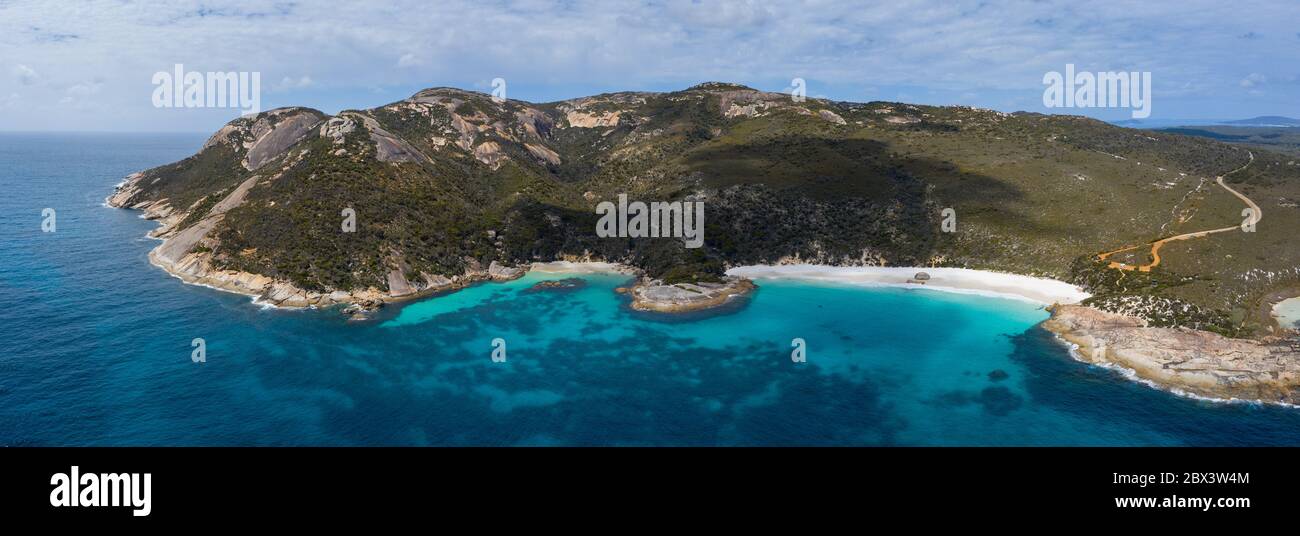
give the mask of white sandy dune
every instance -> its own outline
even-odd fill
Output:
[[[727,275],[739,276],[751,279],[780,278],[870,286],[890,286],[928,289],[961,293],[1015,298],[1049,305],[1055,303],[1070,304],[1077,303],[1090,296],[1074,285],[1056,280],[1006,273],[956,268],[879,267],[840,267],[804,264],[771,266],[762,265],[737,267],[726,271]],[[920,271],[930,275],[931,279],[925,284],[908,283]]]

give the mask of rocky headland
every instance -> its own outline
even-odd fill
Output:
[[[390,302],[412,299],[443,291],[457,290],[479,281],[507,281],[521,277],[528,271],[527,267],[508,267],[494,261],[484,268],[472,259],[467,259],[468,269],[462,274],[450,277],[424,274],[416,281],[410,281],[402,271],[395,269],[388,274],[388,289],[370,288],[321,292],[301,288],[288,281],[243,271],[220,269],[213,266],[211,248],[203,245],[209,233],[227,211],[242,204],[246,191],[256,184],[259,177],[250,178],[216,204],[199,222],[178,231],[178,225],[188,214],[175,211],[165,200],[127,205],[143,176],[137,173],[130,176],[105,201],[109,207],[141,210],[143,218],[161,223],[149,236],[163,241],[147,255],[151,263],[185,282],[252,297],[256,303],[285,308],[305,308],[344,305],[343,312],[359,319]]]
[[[1150,327],[1144,319],[1104,311],[1081,305],[1056,305],[1051,308],[1052,316],[1041,325],[1078,349],[1074,351],[1076,358],[1088,363],[1116,366],[1131,371],[1136,377],[1166,389],[1206,398],[1252,400],[1274,403],[1300,404],[1300,350],[1278,337],[1267,337],[1257,340],[1228,338],[1214,333],[1183,328]]]
[[[1300,288],[1300,254],[1289,231],[1300,224],[1300,168],[1283,155],[1173,134],[1133,131],[1086,118],[886,102],[855,103],[790,97],[727,83],[707,83],[669,93],[620,92],[547,103],[531,103],[451,88],[431,88],[383,106],[331,115],[303,107],[280,108],[232,120],[188,158],[131,175],[108,199],[109,206],[137,209],[161,225],[149,234],[164,241],[149,254],[152,263],[187,282],[253,296],[259,303],[294,308],[340,305],[350,314],[483,281],[513,280],[531,269],[617,270],[638,278],[626,291],[637,310],[677,313],[722,305],[755,289],[750,279],[793,277],[1019,297],[1046,305],[1085,302],[1096,308],[1059,306],[1047,326],[1082,349],[1080,358],[1131,369],[1143,379],[1199,396],[1294,401],[1296,355],[1281,339],[1266,297]],[[644,201],[707,202],[707,237],[697,249],[680,240],[613,238],[597,234],[599,204],[623,196]],[[1120,245],[1149,244],[1156,236],[1195,236],[1210,217],[1225,225],[1213,241],[1179,242],[1155,270],[1116,270],[1096,252],[1118,253],[1111,261],[1143,264],[1139,249],[1112,251]],[[1265,203],[1270,217],[1252,233],[1229,233],[1244,200]],[[944,228],[948,212],[961,215],[957,232]],[[346,213],[356,226],[343,230]]]

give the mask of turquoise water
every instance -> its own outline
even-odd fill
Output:
[[[0,445],[1219,445],[1300,444],[1300,411],[1263,405],[1214,403],[1185,399],[1127,381],[1117,373],[1075,362],[1051,336],[1034,326],[1047,315],[1026,302],[923,290],[873,289],[766,280],[752,297],[718,311],[671,316],[633,312],[613,289],[627,282],[623,275],[586,275],[581,289],[528,291],[539,280],[572,276],[533,273],[517,281],[477,285],[451,294],[385,309],[372,323],[349,323],[336,311],[282,311],[253,306],[248,298],[184,284],[147,264],[146,253],[158,243],[143,237],[155,225],[130,212],[100,206],[112,186],[130,172],[188,156],[202,144],[204,136],[0,134],[0,315]],[[41,209],[57,209],[58,232],[41,233]],[[207,341],[207,363],[190,362],[191,339]],[[807,363],[790,361],[793,338],[807,341]],[[495,338],[506,342],[506,362],[491,361]]]
[[[1277,303],[1273,308],[1273,312],[1277,317],[1280,326],[1287,329],[1300,329],[1300,298],[1290,298]]]

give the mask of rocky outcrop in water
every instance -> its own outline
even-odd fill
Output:
[[[629,290],[633,300],[631,307],[637,310],[663,312],[684,312],[712,308],[726,303],[734,297],[744,296],[755,289],[756,285],[748,279],[737,277],[724,277],[721,282],[709,282],[666,284],[662,281],[643,279]]]

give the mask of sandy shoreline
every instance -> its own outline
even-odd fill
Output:
[[[883,286],[909,288],[923,288],[940,291],[1019,299],[1047,305],[1056,303],[1069,304],[1077,303],[1091,296],[1074,285],[1055,280],[1007,273],[957,268],[879,267],[841,267],[817,265],[787,265],[771,266],[757,265],[732,268],[726,274],[753,279],[777,278],[827,282],[867,286]],[[931,279],[925,284],[908,283],[920,271],[930,275]]]
[[[533,262],[529,268],[529,272],[552,273],[571,273],[580,274],[603,273],[636,274],[636,269],[616,263],[593,261],[574,262],[570,261],[555,261],[551,262]]]

